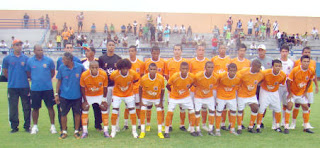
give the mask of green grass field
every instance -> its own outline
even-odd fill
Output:
[[[146,133],[146,137],[143,139],[134,139],[131,134],[131,130],[122,131],[113,139],[103,137],[103,133],[97,132],[94,127],[94,120],[92,108],[90,109],[89,122],[91,123],[89,126],[89,138],[77,140],[73,136],[73,127],[72,114],[68,114],[69,137],[63,140],[58,140],[59,134],[52,134],[49,132],[50,124],[47,109],[42,105],[43,107],[40,111],[39,124],[38,122],[39,132],[35,136],[25,132],[23,128],[23,118],[21,108],[21,102],[19,103],[20,117],[20,121],[19,132],[10,135],[10,128],[8,120],[7,83],[0,83],[0,97],[2,98],[0,101],[0,131],[1,147],[54,147],[154,147],[152,148],[159,147],[309,147],[319,147],[320,131],[320,109],[319,94],[315,95],[315,102],[312,106],[311,119],[310,123],[314,128],[313,130],[316,134],[309,134],[302,132],[302,112],[300,111],[297,121],[297,127],[295,130],[291,130],[289,135],[285,135],[281,133],[277,133],[271,130],[272,112],[268,110],[264,123],[266,127],[260,134],[252,134],[244,130],[242,135],[238,136],[235,136],[225,131],[221,131],[222,137],[216,137],[208,136],[206,132],[202,131],[203,137],[192,137],[189,133],[180,131],[179,126],[180,119],[179,116],[179,110],[176,109],[173,122],[173,131],[170,135],[171,139],[159,139],[157,135],[156,116],[156,112],[153,107],[152,118],[151,131]],[[246,127],[249,122],[250,112],[247,107],[246,111],[244,123]],[[123,105],[120,120],[120,126],[123,126]],[[56,128],[59,129],[57,114],[56,115]]]

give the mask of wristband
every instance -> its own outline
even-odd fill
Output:
[[[58,96],[58,93],[53,94],[56,96]]]

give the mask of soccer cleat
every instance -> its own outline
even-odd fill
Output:
[[[56,126],[52,126],[50,129],[50,131],[52,134],[56,134],[57,132],[56,128],[54,127]]]
[[[230,124],[228,127],[228,130],[230,130],[231,126]]]
[[[242,129],[246,129],[247,128],[243,125],[241,125],[242,127]]]
[[[102,127],[98,127],[100,128],[96,128],[96,129],[98,132],[102,132],[103,131]]]
[[[169,130],[170,133],[171,131],[172,133],[173,129],[170,125]]]
[[[15,133],[19,131],[19,129],[17,128],[15,128],[11,130],[10,133]]]
[[[141,128],[140,124],[138,127],[139,131]]]
[[[242,130],[239,130],[238,128],[237,133],[238,135],[242,134]]]
[[[290,127],[288,128],[291,129],[295,129],[296,125],[295,123],[291,123]]]
[[[194,137],[195,137],[199,136],[197,132],[193,132],[190,134]]]
[[[145,132],[141,132],[139,136],[140,139],[143,139],[145,136]]]
[[[124,131],[129,129],[130,128],[126,125],[121,129]]]
[[[116,132],[114,131],[111,132],[111,137],[114,138],[115,138],[116,134]]]
[[[59,138],[60,139],[64,139],[68,136],[67,135],[66,133],[62,133]]]
[[[165,133],[164,136],[164,138],[170,138],[170,137],[169,133]]]
[[[191,131],[191,127],[189,126],[187,130],[189,133]]]
[[[236,136],[238,136],[238,133],[234,131],[230,131],[230,133]]]
[[[151,131],[151,126],[149,125],[146,126],[146,131],[149,131],[147,132]]]
[[[261,123],[260,128],[264,129],[264,125],[265,124]]]
[[[188,130],[184,127],[186,126],[181,126],[179,129],[182,131],[186,131]]]
[[[202,125],[202,129],[206,131],[209,131],[209,128],[208,127],[204,125],[203,127]]]
[[[108,132],[104,132],[104,136],[105,138],[109,138],[110,136]]]
[[[311,129],[315,128],[313,127],[312,127],[310,123],[307,123],[306,128]]]
[[[248,128],[248,132],[252,133],[256,133],[256,131],[252,128]]]
[[[314,132],[309,129],[304,129],[303,131],[307,133],[309,133],[313,134]]]
[[[31,130],[31,134],[37,134],[38,130],[38,128],[37,127],[33,127]]]
[[[162,132],[166,131],[165,130],[165,126],[162,126]]]
[[[215,135],[213,131],[208,131],[208,135],[212,136],[216,136]]]
[[[221,135],[220,131],[216,131],[215,135],[217,136],[221,136]]]
[[[284,134],[289,134],[289,129],[284,129]]]
[[[200,135],[202,137],[203,136],[201,132],[202,131],[198,131],[197,133],[199,137]]]
[[[81,137],[79,132],[75,132],[77,133],[74,133],[74,137],[77,139],[80,139]]]
[[[30,128],[25,128],[25,132],[26,132],[30,133],[30,131],[31,133]]]
[[[271,129],[275,130],[276,128],[276,123],[273,122],[272,124],[272,128]]]
[[[81,136],[81,139],[87,138],[88,137],[88,133],[87,132],[83,132]]]
[[[229,130],[225,127],[227,126],[221,126],[222,131],[223,130],[227,131]]]
[[[159,134],[158,132],[158,137],[161,139],[165,138],[164,137],[164,135],[160,132]]]
[[[132,134],[134,138],[139,138],[139,136],[136,131],[133,131]]]
[[[256,131],[257,133],[261,133],[262,132],[260,128],[257,128]]]
[[[274,131],[281,133],[282,132],[281,128],[278,128],[274,129]]]

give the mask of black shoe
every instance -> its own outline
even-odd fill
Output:
[[[198,133],[197,131],[198,136],[203,136],[200,130]]]
[[[171,131],[172,133],[173,129],[170,125],[169,130],[170,133]]]
[[[130,128],[126,125],[121,129],[124,131],[129,129]]]
[[[276,132],[280,132],[281,133],[282,132],[281,128],[279,128],[275,129]]]
[[[253,128],[255,128],[256,124],[257,123],[254,123]],[[249,130],[249,127],[248,128]]]
[[[242,129],[246,129],[247,128],[243,125],[242,124]]]
[[[284,129],[284,134],[289,134],[289,129]]]
[[[228,127],[228,130],[230,130],[231,126],[230,124]]]
[[[265,124],[261,123],[260,128],[264,129],[264,125]]]
[[[9,132],[11,133],[15,133],[19,131],[19,129],[17,128],[13,129]]]
[[[259,129],[256,129],[257,134],[258,133],[261,133],[261,129],[257,128]]]
[[[197,132],[193,132],[190,134],[194,137],[197,137],[198,135],[198,133]]]
[[[100,132],[103,131],[102,127],[98,127],[98,128],[95,129]]]
[[[252,133],[256,133],[256,131],[252,128],[248,128],[248,132]]]
[[[164,138],[170,138],[169,133],[164,133]]]
[[[240,134],[238,135],[242,134],[242,130],[237,130],[237,134]]]
[[[208,135],[212,136],[216,136],[215,135],[213,131],[208,131]]]
[[[182,131],[186,131],[188,130],[184,127],[186,126],[181,126],[179,129]]]
[[[304,129],[303,131],[307,133],[309,133],[313,134],[314,132],[309,129]]]
[[[138,127],[139,131],[141,128],[140,124]]]
[[[227,131],[229,130],[225,127],[227,126],[221,126],[222,131],[223,130]]]

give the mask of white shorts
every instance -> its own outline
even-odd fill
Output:
[[[114,86],[110,86],[108,87],[107,98],[107,103],[110,105],[112,102],[113,90]]]
[[[95,103],[99,104],[100,106],[101,104],[103,99],[103,95],[99,95],[101,96],[86,96],[88,104],[91,105]]]
[[[160,99],[148,99],[142,98],[142,101],[144,105],[148,106],[152,106],[154,104],[155,105],[159,105],[160,103]]]
[[[288,100],[289,103],[289,101],[293,103],[304,104],[308,104],[308,99],[306,98],[301,95],[302,96],[298,96],[293,95],[293,97]]]
[[[165,37],[164,40],[165,38],[165,42],[169,42],[169,37]]]
[[[269,105],[269,107],[270,109],[276,112],[281,112],[281,105],[279,97],[279,93],[278,91],[272,92],[267,91],[262,88],[260,88],[260,92],[259,105],[260,105],[259,110],[258,112],[260,113],[264,113],[264,112]]]
[[[279,96],[280,100],[281,101],[283,105],[287,105],[287,98],[288,94],[287,87],[285,86],[280,86],[278,92],[279,92]]]
[[[128,108],[135,108],[135,103],[134,96],[122,97],[112,96],[112,104],[113,108],[120,108],[121,102],[124,101]]]
[[[248,105],[253,104],[258,104],[258,103],[256,95],[255,96],[247,98],[244,98],[238,97],[238,109],[239,111],[243,111],[248,103]]]
[[[194,101],[195,107],[195,111],[199,111],[201,110],[203,106],[205,106],[210,110],[215,111],[215,100],[213,96],[212,97],[206,98],[195,98]]]
[[[216,110],[220,112],[224,110],[225,107],[231,110],[232,111],[237,111],[237,101],[236,97],[235,99],[227,100],[225,100],[217,98],[216,100],[217,102],[217,106]]]
[[[308,98],[308,102],[309,104],[313,104],[314,100],[314,96],[312,91],[311,93],[307,93]]]
[[[135,94],[134,93],[135,103],[139,103],[140,102],[139,93]]]
[[[184,109],[193,110],[194,112],[194,105],[192,100],[190,96],[187,96],[187,97],[180,99],[175,99],[169,98],[168,101],[169,102],[168,107],[168,111],[169,111],[173,112],[176,106],[177,105],[178,105]]]

